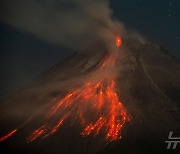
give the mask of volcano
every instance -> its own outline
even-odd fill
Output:
[[[157,44],[149,42],[141,43],[139,40],[130,38],[122,41],[118,36],[116,42],[119,51],[112,54],[103,45],[98,43],[92,46],[85,47],[74,53],[69,57],[63,61],[57,64],[49,70],[45,72],[12,96],[2,101],[0,109],[1,111],[0,144],[4,153],[102,153],[168,153],[167,146],[165,142],[168,138],[169,131],[171,131],[180,136],[180,108],[179,104],[180,98],[180,83],[179,79],[180,73],[180,63],[163,48]],[[172,152],[178,152],[178,148]]]

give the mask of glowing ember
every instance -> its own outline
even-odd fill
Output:
[[[117,47],[121,46],[122,43],[122,39],[118,36],[116,36],[116,45]]]
[[[16,129],[13,130],[6,135],[0,138],[0,142],[1,142],[9,138],[14,134],[16,134],[14,133],[18,130]]]

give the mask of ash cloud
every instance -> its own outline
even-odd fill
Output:
[[[33,0],[29,1],[21,0],[1,0],[1,6],[0,17],[1,21],[9,24],[21,30],[31,33],[36,36],[50,43],[54,44],[61,45],[71,48],[76,48],[84,44],[89,44],[96,41],[101,41],[105,43],[109,46],[115,45],[113,41],[115,35],[124,35],[125,29],[122,23],[119,22],[112,19],[112,10],[110,9],[108,0],[45,0]]]

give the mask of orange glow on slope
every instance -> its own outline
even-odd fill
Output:
[[[47,130],[48,126],[46,125],[42,125],[42,126],[34,131],[27,139],[27,141],[28,143],[33,141],[37,139],[41,136],[47,132]]]
[[[51,107],[49,111],[45,116],[47,122],[46,126],[43,125],[33,132],[28,138],[28,142],[31,142],[40,137],[44,138],[55,133],[62,125],[65,120],[70,116],[72,112],[77,114],[75,119],[79,119],[79,121],[83,129],[80,134],[83,136],[87,136],[91,135],[96,136],[99,134],[103,134],[104,138],[105,139],[110,142],[121,138],[121,132],[122,128],[127,121],[130,121],[130,117],[127,113],[125,109],[119,99],[116,90],[116,82],[115,77],[109,78],[104,77],[99,80],[95,81],[91,81],[86,83],[81,87],[69,93],[63,98],[58,101]],[[116,57],[110,56],[104,59],[100,64],[98,69],[103,69],[107,66],[115,63]],[[54,117],[59,117],[59,121],[51,122]]]
[[[9,138],[14,134],[16,134],[14,133],[18,130],[16,129],[13,130],[6,135],[0,138],[0,142],[1,142]]]
[[[32,142],[38,139],[43,139],[51,135],[53,135],[59,130],[68,119],[73,119],[78,121],[81,125],[82,129],[80,133],[83,137],[90,136],[101,136],[103,140],[110,142],[115,141],[113,140],[121,139],[121,133],[122,129],[126,122],[130,121],[130,117],[127,112],[122,103],[119,99],[118,94],[116,90],[117,83],[116,82],[116,74],[106,74],[99,77],[95,80],[89,79],[89,81],[85,83],[80,87],[72,91],[67,94],[62,98],[58,99],[58,98],[54,99],[53,103],[47,113],[45,113],[44,118],[41,120],[43,124],[37,127],[27,138],[28,143]],[[105,57],[99,64],[96,69],[97,69],[97,73],[102,71],[111,69],[112,66],[114,70],[116,66],[116,61],[118,57],[118,53],[116,53]],[[1,138],[0,137],[0,141],[3,141],[13,135],[18,129],[12,131],[7,135]],[[116,37],[116,45],[119,46],[123,43],[120,37]],[[21,126],[22,128],[29,120]]]
[[[101,81],[97,83],[88,83],[83,86],[79,89],[69,94],[64,98],[55,104],[50,110],[45,117],[46,117],[48,121],[55,116],[59,115],[60,112],[65,112],[63,117],[54,125],[51,125],[51,123],[42,126],[33,132],[28,138],[28,142],[31,142],[40,137],[44,138],[55,133],[59,128],[62,124],[65,119],[70,115],[75,108],[81,107],[83,108],[79,108],[79,112],[77,112],[77,116],[81,122],[83,129],[81,133],[82,136],[88,136],[91,134],[98,135],[101,130],[104,134],[106,140],[111,141],[121,138],[120,133],[122,128],[125,123],[130,120],[129,116],[126,111],[122,104],[119,100],[117,94],[115,90],[115,80],[110,81]],[[88,112],[94,114],[94,118],[90,119],[86,113]],[[100,90],[103,85],[102,91]]]
[[[116,38],[116,45],[117,47],[121,46],[122,42],[122,39],[118,36],[116,36],[115,40]]]

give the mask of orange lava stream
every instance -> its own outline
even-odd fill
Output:
[[[55,133],[63,124],[64,121],[69,117],[77,119],[78,118],[83,129],[80,134],[83,136],[95,135],[93,136],[103,135],[106,140],[110,142],[121,138],[121,131],[124,125],[128,121],[130,121],[130,117],[127,113],[125,109],[120,101],[116,91],[116,82],[115,78],[107,78],[105,77],[97,81],[93,81],[86,83],[81,87],[69,93],[50,108],[49,112],[44,116],[48,124],[41,126],[37,129],[28,137],[27,142],[31,142],[39,138],[44,138]],[[103,60],[100,64],[98,69],[102,69],[110,64],[114,64],[117,56],[111,57]],[[55,117],[60,117],[58,121],[51,120]],[[72,117],[75,113],[76,116]]]
[[[95,80],[90,79],[90,80],[79,88],[69,93],[59,100],[57,98],[56,100],[49,110],[44,116],[41,122],[42,124],[30,134],[27,138],[28,143],[35,141],[37,139],[43,139],[57,132],[58,129],[63,126],[63,125],[67,119],[71,119],[78,120],[82,127],[82,131],[79,133],[84,137],[92,135],[95,137],[97,136],[101,137],[107,141],[111,142],[118,139],[121,139],[121,133],[122,129],[126,122],[130,121],[130,117],[119,98],[116,89],[116,75],[109,75],[112,77],[107,77],[107,75],[101,77]],[[103,59],[98,66],[98,70],[111,69],[107,66],[111,66],[115,67],[115,63],[119,54],[113,54]],[[14,129],[8,134],[0,139],[1,142],[12,136],[18,129]],[[118,48],[122,43],[121,37],[116,37],[116,44]],[[27,122],[23,124],[20,128],[24,127],[25,124],[29,123],[29,119]]]
[[[9,138],[18,131],[16,130],[18,129],[15,129],[13,130],[6,135],[0,138],[0,142],[1,142]]]
[[[72,112],[79,107],[79,112],[77,112],[77,117],[80,119],[83,129],[81,133],[82,136],[88,136],[94,133],[95,136],[99,134],[101,129],[105,135],[106,140],[111,141],[116,140],[121,138],[121,130],[123,126],[126,122],[130,120],[130,118],[122,104],[119,99],[115,90],[115,80],[111,81],[101,81],[97,83],[88,83],[83,86],[79,89],[72,92],[68,94],[50,109],[49,113],[45,116],[48,122],[54,116],[58,115],[62,116],[59,121],[57,121],[53,126],[50,121],[49,123],[40,127],[33,132],[28,138],[28,142],[31,142],[35,140],[40,137],[44,138],[55,133],[63,123],[66,118],[69,117]],[[92,116],[87,114],[88,112],[93,114],[93,118],[88,118]]]

